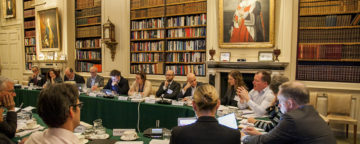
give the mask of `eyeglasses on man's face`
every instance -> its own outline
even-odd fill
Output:
[[[83,107],[84,103],[83,102],[79,102],[79,103],[72,106],[76,107],[78,106],[80,109]]]

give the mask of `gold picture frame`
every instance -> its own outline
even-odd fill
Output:
[[[220,48],[270,48],[274,47],[274,22],[275,4],[275,0],[248,0],[244,1],[236,0],[219,0],[219,9],[218,13],[219,15],[218,19],[219,25],[219,40],[218,38]]]
[[[61,49],[60,33],[59,26],[59,22],[58,9],[56,8],[52,8],[50,9],[42,10],[37,12],[38,14],[38,29],[40,33],[39,43],[40,49],[40,51],[60,51]]]
[[[17,1],[14,0],[3,0],[3,8],[4,18],[15,18],[16,14],[16,6],[15,2]]]

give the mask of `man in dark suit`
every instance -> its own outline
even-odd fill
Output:
[[[157,98],[158,97],[162,97],[170,99],[177,99],[178,94],[179,96],[180,88],[180,84],[178,83],[173,80],[175,76],[174,71],[170,70],[169,69],[166,73],[166,80],[163,82],[161,84],[159,88],[156,93]]]
[[[195,74],[191,73],[188,73],[187,76],[187,84],[186,82],[183,86],[183,90],[182,88],[178,96],[178,98],[184,98],[189,96],[193,96],[194,92],[197,87],[202,85],[202,83],[201,82],[197,82]]]
[[[111,80],[110,78],[107,84],[104,88],[105,89],[109,89],[116,93],[120,95],[127,95],[128,92],[130,88],[129,89],[129,85],[128,80],[121,76],[121,72],[117,70],[113,70],[110,72]]]
[[[336,141],[330,128],[319,115],[317,111],[311,106],[306,104],[309,102],[309,93],[306,87],[302,84],[298,82],[288,82],[280,85],[280,91],[278,96],[280,109],[283,114],[279,123],[273,130],[266,134],[262,135],[258,131],[251,127],[246,128],[242,131],[252,136],[243,136],[243,143],[247,144],[248,143],[252,144],[263,143],[274,143],[279,144],[284,143],[288,144],[289,143],[305,144],[312,143],[318,143],[335,144]]]
[[[91,77],[88,78],[86,84],[87,88],[91,88],[91,90],[94,90],[98,88],[99,87],[104,87],[104,77],[101,76],[97,74],[98,70],[96,67],[91,67],[90,70]]]
[[[9,79],[4,77],[0,77],[0,100],[1,104],[0,111],[0,143],[9,143],[13,143],[10,139],[14,137],[15,135],[16,130],[17,126],[17,115],[15,111],[15,103],[13,99],[16,95],[15,91],[14,90],[14,83]],[[6,119],[3,118],[4,107],[8,109],[6,116]]]
[[[32,68],[32,72],[33,72],[32,76],[29,77],[29,86],[31,82],[34,85],[42,87],[43,85],[44,83],[45,85],[46,80],[45,76],[40,74],[39,68],[37,66],[33,66]]]
[[[65,69],[65,72],[64,81],[75,81],[77,85],[78,84],[84,84],[85,82],[84,78],[81,76],[77,74],[76,75],[72,68],[68,67]]]

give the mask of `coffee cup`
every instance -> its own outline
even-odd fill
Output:
[[[37,124],[36,120],[29,120],[31,121],[26,122],[27,127],[30,128],[34,128]]]
[[[137,138],[137,133],[134,131],[126,131],[123,133],[123,137],[127,139],[133,139]]]

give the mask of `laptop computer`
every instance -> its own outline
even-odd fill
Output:
[[[197,118],[195,117],[192,117],[188,118],[178,118],[178,126],[183,126],[191,124],[196,122]]]
[[[232,114],[225,115],[218,118],[218,120],[219,124],[220,124],[233,129],[238,129],[238,127],[235,114],[234,113],[230,113]]]

